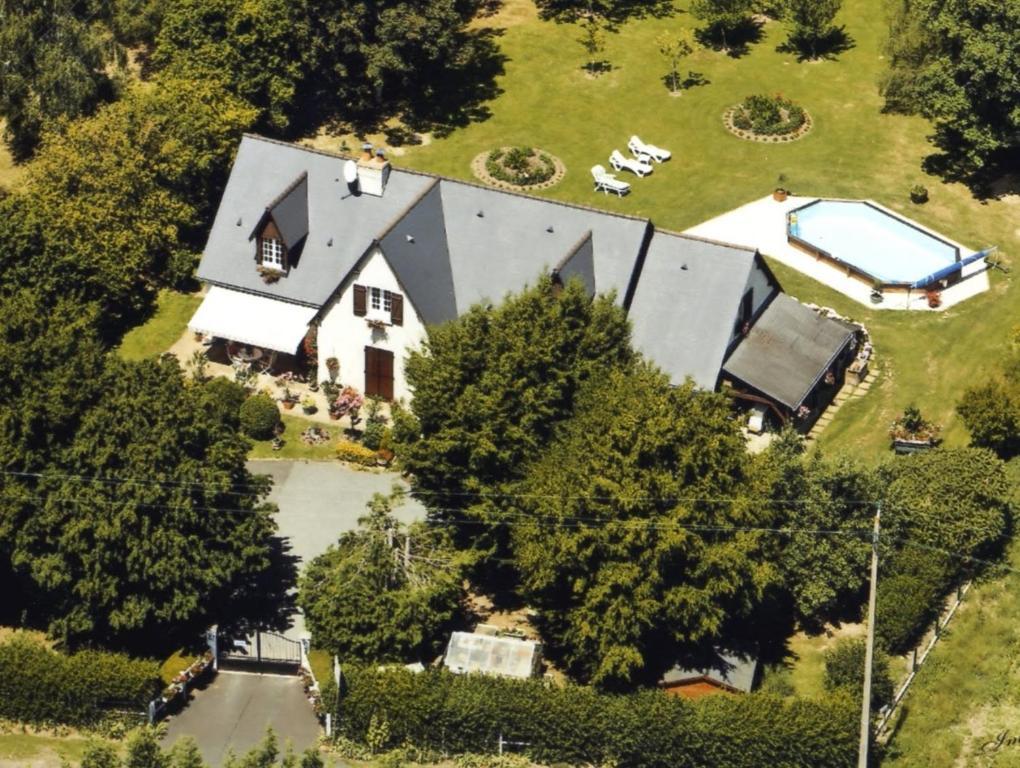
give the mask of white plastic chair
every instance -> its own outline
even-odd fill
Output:
[[[637,135],[633,135],[628,142],[628,147],[633,154],[638,157],[644,155],[649,157],[660,163],[671,158],[671,152],[651,144],[645,144]]]
[[[621,197],[630,191],[631,184],[617,179],[614,175],[607,172],[604,166],[600,165],[596,165],[592,167],[591,171],[595,184],[595,191],[602,191],[606,194],[612,192]]]
[[[617,171],[628,170],[634,173],[640,177],[643,177],[653,172],[654,168],[650,163],[650,157],[646,155],[640,156],[636,159],[627,158],[620,152],[614,149],[609,159],[611,166]]]

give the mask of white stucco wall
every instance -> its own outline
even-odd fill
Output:
[[[353,273],[343,285],[340,292],[325,309],[319,326],[318,339],[319,380],[329,379],[325,361],[331,357],[336,357],[340,364],[338,382],[365,392],[365,347],[370,346],[390,351],[394,354],[394,399],[411,400],[404,374],[404,370],[408,349],[419,345],[426,337],[426,329],[416,309],[402,289],[382,254],[377,249],[363,263],[359,272]],[[382,330],[370,328],[365,317],[355,316],[353,310],[353,288],[355,284],[378,288],[403,295],[403,326],[388,326]]]

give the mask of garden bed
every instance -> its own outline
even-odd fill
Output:
[[[806,110],[790,101],[779,96],[754,95],[748,97],[742,102],[729,108],[723,115],[723,121],[726,129],[739,138],[746,140],[769,143],[795,141],[807,134],[812,129],[812,119]]]
[[[488,185],[515,191],[530,191],[550,188],[561,181],[566,172],[565,165],[558,157],[542,150],[529,147],[503,147],[484,152],[476,156],[471,163],[472,171],[477,178]],[[525,181],[527,177],[534,181]]]

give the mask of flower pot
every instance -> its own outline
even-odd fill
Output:
[[[338,413],[333,411],[330,411],[329,415],[330,419],[336,421],[340,419],[341,417],[342,416]]]
[[[772,194],[774,200],[778,202],[782,202],[786,201],[789,193],[786,189],[780,188],[776,188]]]
[[[282,401],[283,408],[286,410],[292,410],[296,404],[292,401],[289,401],[285,400],[286,401]]]

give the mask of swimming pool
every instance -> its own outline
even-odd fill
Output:
[[[961,263],[960,252],[958,247],[875,205],[865,201],[816,200],[787,213],[787,233],[789,241],[822,257],[836,262],[879,287],[917,287],[925,283],[927,278],[948,277],[945,270]],[[949,269],[957,277],[960,272]]]

